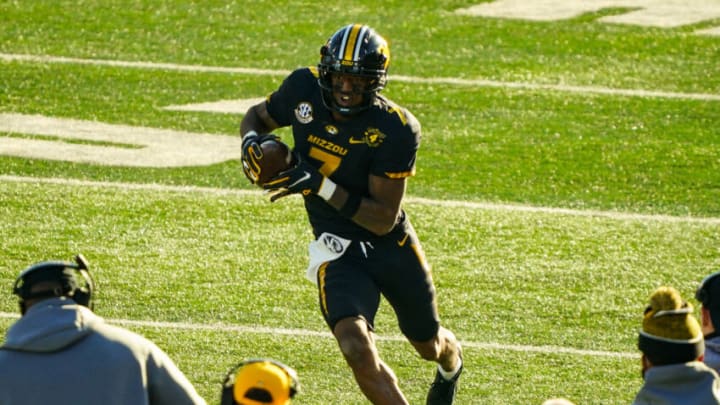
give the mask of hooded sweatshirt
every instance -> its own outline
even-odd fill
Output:
[[[686,363],[651,367],[646,371],[644,384],[634,400],[633,405],[711,405],[720,404],[720,379],[715,371],[698,361],[693,361]]]
[[[205,405],[205,401],[201,398],[188,380],[169,357],[152,342],[139,335],[122,328],[109,325],[87,308],[65,298],[52,298],[35,304],[8,330],[5,342],[0,349],[0,405],[68,404],[89,405],[155,405],[159,404],[176,405]]]

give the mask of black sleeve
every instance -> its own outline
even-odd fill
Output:
[[[419,123],[415,117],[408,111],[404,109],[398,109],[391,112],[391,119],[387,131],[387,135],[374,160],[371,169],[373,175],[390,178],[405,178],[414,175],[416,156],[420,145],[421,135],[421,128]]]
[[[315,85],[316,81],[313,78],[313,74],[309,68],[302,68],[294,71],[288,76],[284,80],[278,89],[271,93],[268,98],[267,105],[268,112],[275,122],[281,126],[288,126],[292,124],[293,114],[294,109],[298,102],[312,89],[310,85]]]

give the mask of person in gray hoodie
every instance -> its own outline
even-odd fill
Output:
[[[693,314],[693,306],[683,300],[677,290],[671,287],[660,287],[650,296],[650,304],[644,311],[642,325],[638,338],[638,347],[642,353],[641,360],[644,383],[634,400],[633,405],[655,405],[659,404],[670,405],[711,405],[720,404],[720,378],[716,372],[703,363],[704,341],[700,326]]]
[[[701,324],[705,342],[705,350],[704,363],[718,372],[720,372],[720,333],[715,325],[720,326],[720,276],[720,272],[715,272],[707,277],[701,282],[696,291],[695,297],[701,304]]]
[[[131,331],[105,323],[103,319],[92,312],[93,282],[83,255],[77,255],[74,263],[57,261],[40,262],[25,269],[16,280],[13,291],[19,298],[21,318],[10,327],[0,351],[0,405],[68,404],[81,405],[206,405],[205,400],[200,397],[191,383],[168,356],[154,343]]]

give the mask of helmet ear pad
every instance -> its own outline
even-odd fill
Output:
[[[25,269],[17,278],[12,292],[19,297],[20,312],[24,314],[27,309],[26,300],[54,297],[67,297],[79,304],[92,309],[92,296],[94,292],[94,282],[88,270],[87,260],[81,255],[76,255],[75,262],[49,261],[37,263]],[[50,283],[56,285],[56,288],[36,290],[32,288],[41,283]]]

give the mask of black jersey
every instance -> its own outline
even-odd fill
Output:
[[[267,106],[270,116],[281,126],[291,126],[294,139],[294,150],[322,173],[353,194],[368,196],[368,174],[389,178],[405,178],[414,175],[416,155],[420,143],[421,131],[419,122],[410,112],[378,94],[370,108],[360,113],[347,122],[335,121],[329,109],[323,104],[316,67],[297,69],[289,75],[278,89],[269,96]],[[316,237],[323,232],[330,232],[349,239],[369,240],[376,238],[374,234],[346,218],[319,196],[312,194],[304,197],[308,217]],[[403,212],[403,220],[395,227],[405,227]]]

